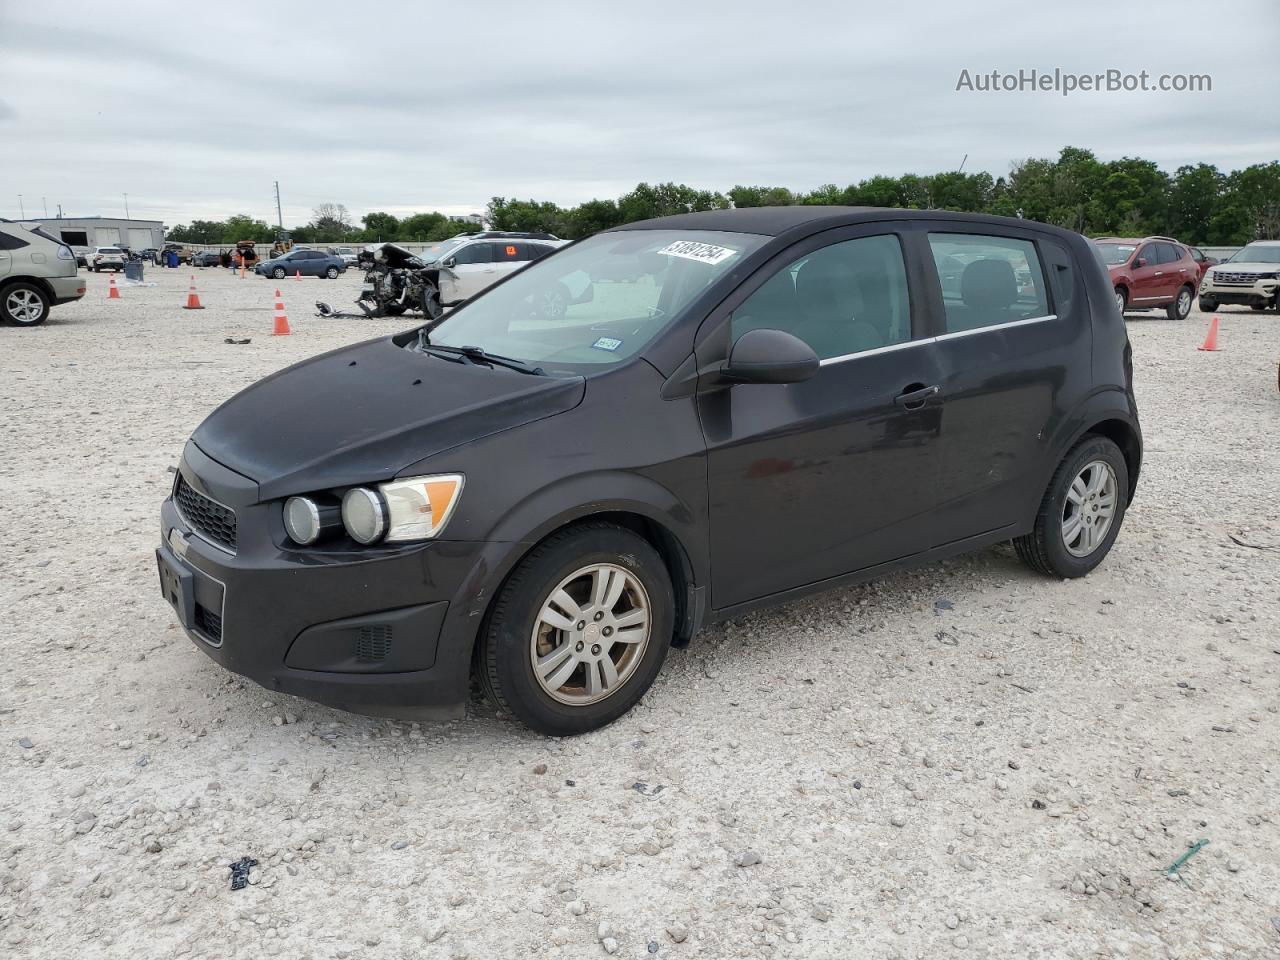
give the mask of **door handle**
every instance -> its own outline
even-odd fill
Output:
[[[1164,272],[1162,271],[1156,271],[1153,276],[1162,276]]]
[[[895,397],[895,403],[908,410],[916,410],[922,408],[929,399],[940,392],[940,387],[936,385],[920,387],[914,384]]]

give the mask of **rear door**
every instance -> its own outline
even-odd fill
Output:
[[[699,394],[699,414],[708,448],[713,608],[721,609],[916,554],[928,548],[929,516],[933,508],[940,408],[929,388],[938,382],[932,345],[922,338],[927,325],[917,291],[909,283],[903,236],[891,226],[881,224],[829,231],[802,242],[776,257],[726,302],[722,313],[707,320],[697,348],[699,366],[715,361],[716,352],[751,328],[784,329],[810,344],[822,361],[818,373],[807,381],[788,385],[736,385]]]
[[[0,277],[6,276],[13,271],[14,252],[28,246],[28,242],[17,235],[18,228],[0,226]]]
[[[1087,314],[1071,252],[1059,241],[1021,229],[940,222],[930,226],[927,239],[935,261],[949,257],[966,262],[957,290],[935,284],[938,359],[942,369],[940,395],[942,412],[937,510],[932,524],[931,546],[938,547],[1023,523],[1044,491],[1038,488],[1045,454],[1044,443],[1073,396],[1081,395],[1091,374]]]

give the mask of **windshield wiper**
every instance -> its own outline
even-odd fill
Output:
[[[457,362],[467,361],[473,364],[487,364],[493,366],[500,366],[523,373],[534,375],[544,375],[543,368],[528,363],[522,360],[489,353],[479,346],[467,346],[457,347],[424,343],[420,337],[419,346],[420,351],[437,355],[445,354],[444,359],[458,358]]]

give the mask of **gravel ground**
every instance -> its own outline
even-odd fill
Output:
[[[156,515],[184,440],[209,409],[249,382],[306,355],[408,326],[402,321],[314,320],[314,299],[348,305],[360,278],[281,282],[295,335],[270,337],[274,281],[197,270],[204,312],[182,311],[189,271],[148,271],[156,287],[124,288],[122,301],[106,300],[106,276],[89,275],[89,294],[36,330],[1,329],[0,563],[0,954],[11,957],[245,957],[384,958],[627,957],[1259,957],[1280,950],[1280,691],[1280,458],[1276,454],[1280,317],[1224,308],[1221,353],[1197,353],[1207,318],[1129,317],[1148,452],[1138,495],[1112,556],[1085,581],[1057,582],[1031,575],[1004,546],[717,626],[671,656],[655,688],[632,714],[604,731],[568,741],[540,739],[475,702],[465,720],[435,725],[360,718],[267,692],[216,667],[179,631],[155,584]],[[228,862],[247,855],[260,861],[247,888],[230,892]],[[1211,840],[1173,881],[1160,872],[1199,839]]]

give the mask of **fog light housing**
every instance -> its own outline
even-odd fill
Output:
[[[387,526],[387,511],[381,496],[373,490],[357,487],[347,491],[343,498],[341,510],[342,522],[348,534],[359,543],[366,545],[374,543],[385,534]]]

